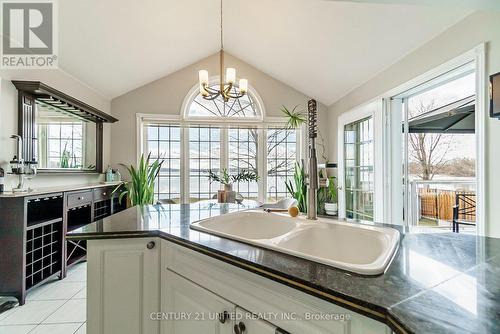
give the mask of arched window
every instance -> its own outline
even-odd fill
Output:
[[[262,121],[264,117],[264,107],[261,99],[257,91],[250,86],[246,95],[238,99],[231,99],[227,102],[220,96],[213,100],[207,100],[203,98],[199,92],[199,86],[194,86],[187,95],[183,102],[182,111],[183,118],[186,120],[197,120],[204,119],[219,120],[224,122],[253,121]],[[216,79],[212,79],[210,87],[217,89]],[[238,87],[236,84],[232,89],[234,94],[238,94]]]
[[[187,118],[194,117],[213,117],[249,119],[262,119],[262,114],[261,105],[258,100],[256,92],[251,88],[246,95],[238,99],[231,99],[227,102],[220,96],[213,100],[206,100],[198,92],[189,104],[186,111]],[[238,94],[238,87],[234,85],[232,89],[234,94]],[[210,86],[217,89],[216,84]]]
[[[244,170],[255,172],[260,178],[258,182],[241,182],[233,185],[233,189],[245,198],[264,201],[282,198],[288,196],[284,181],[292,178],[295,161],[299,158],[300,144],[300,132],[284,128],[285,119],[278,117],[266,118],[263,103],[257,92],[250,86],[247,95],[239,99],[231,99],[225,102],[221,96],[213,100],[205,100],[199,93],[197,85],[188,92],[182,107],[180,116],[161,120],[153,117],[143,122],[144,144],[143,151],[165,160],[156,185],[157,198],[186,203],[213,198],[222,185],[208,180],[208,172],[220,173],[225,168],[231,176]]]

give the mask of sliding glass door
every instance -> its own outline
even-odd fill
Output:
[[[373,221],[374,216],[374,130],[373,117],[372,116],[347,124],[344,127],[343,163],[345,210],[345,217],[349,219],[356,219]]]

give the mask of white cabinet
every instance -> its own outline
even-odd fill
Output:
[[[169,334],[192,334],[196,333],[211,334],[232,334],[232,322],[229,318],[235,308],[233,304],[190,281],[174,273],[167,271],[164,279],[163,306],[162,333]]]
[[[273,325],[268,322],[258,318],[256,315],[238,307],[236,307],[235,318],[235,324],[233,325],[233,329],[234,333],[239,334],[276,334],[277,327]]]
[[[151,313],[158,312],[160,308],[160,251],[161,243],[155,238],[92,240],[88,242],[88,252],[87,256],[88,264],[87,303],[87,332],[94,334],[110,334],[114,333],[127,334],[152,334],[159,333],[160,322],[150,320]]]
[[[93,334],[240,334],[310,333],[321,334],[386,334],[390,332],[384,324],[354,312],[235,266],[176,244],[156,238],[117,239],[95,240],[88,241],[87,332]],[[332,320],[307,318],[307,315],[332,315],[338,317]]]
[[[168,270],[164,276],[162,287],[164,287],[162,313],[163,317],[162,334],[190,334],[194,333],[213,334],[276,334],[277,327],[266,321],[261,319],[256,315],[245,310],[204,288],[177,274]]]

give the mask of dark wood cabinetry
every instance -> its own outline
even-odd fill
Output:
[[[59,192],[29,196],[0,196],[0,295],[17,297],[20,304],[24,304],[27,291],[54,276],[65,277],[67,269],[72,265],[86,259],[86,242],[65,240],[65,236],[67,232],[108,216],[125,208],[125,200],[119,204],[118,194],[112,194],[113,186],[102,186],[91,189]]]

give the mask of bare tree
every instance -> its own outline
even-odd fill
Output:
[[[272,151],[273,155],[272,159],[274,160],[267,172],[268,175],[283,174],[288,171],[293,170],[295,157],[286,157],[287,150],[283,150],[279,149],[283,144],[287,142],[293,131],[281,128],[277,128],[275,129],[269,129],[273,131],[268,134],[267,146],[266,148],[269,155]],[[247,165],[249,170],[255,173],[258,173],[258,161],[257,157],[258,151],[258,136],[259,132],[257,128],[248,128],[249,142],[248,153],[247,151],[239,152],[238,159],[245,165]],[[237,142],[238,138],[234,135],[230,135],[230,141]]]
[[[417,164],[410,164],[410,173],[419,175],[424,180],[432,180],[435,175],[441,172],[449,160],[448,153],[453,143],[453,135],[438,133],[409,133],[409,142],[410,148],[409,153],[410,159],[413,159]],[[414,109],[409,111],[409,118],[431,111],[435,108],[435,103],[433,100],[429,102],[420,101]]]

